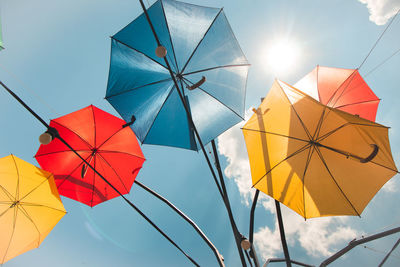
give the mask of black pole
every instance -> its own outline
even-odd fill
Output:
[[[195,135],[197,139],[210,170],[219,192],[223,200],[229,216],[230,211],[230,207],[229,207],[223,192],[220,185],[219,186],[218,180],[204,146],[200,136],[194,123],[189,109],[182,93],[179,89],[179,86],[176,79],[171,67],[166,57],[164,57],[164,61],[166,65],[179,95],[181,101],[184,107],[187,117]],[[140,3],[147,20],[155,38],[158,46],[161,46],[161,43],[157,35],[144,4],[142,0],[139,0]],[[238,251],[243,267],[246,267],[246,261],[242,250],[239,243]],[[237,240],[236,235],[234,240]]]
[[[275,204],[277,213],[277,217],[279,226],[280,235],[285,258],[287,267],[291,267],[292,266],[286,241],[285,233],[283,223],[282,216],[281,212],[280,205],[279,201],[275,200]]]
[[[221,167],[220,164],[218,155],[215,142],[213,139],[211,142],[214,156],[215,160],[215,164],[217,169],[220,180],[221,185],[223,192],[223,198],[226,208],[227,209],[230,222],[234,235],[239,254],[241,258],[245,261],[244,257],[243,251],[241,245],[242,236],[238,230],[234,218],[230,204],[229,199],[224,180]],[[244,263],[243,265],[245,266],[245,262]]]
[[[51,127],[36,113],[20,98],[0,80],[0,85],[2,85],[6,90],[11,95],[27,110],[37,119],[50,131],[63,143],[76,155],[90,168],[105,182],[116,192],[135,210],[149,223],[162,235],[173,245],[183,254],[196,266],[201,266],[189,256],[165,233],[153,222],[138,208],[129,200],[116,188],[104,177],[91,165],[82,157],[58,134],[57,130]]]
[[[389,257],[393,251],[394,251],[399,244],[400,243],[400,239],[397,240],[397,241],[389,252],[378,266],[379,267],[383,266],[383,265]]]
[[[260,191],[257,189],[254,196],[252,205],[250,213],[250,217],[249,234],[249,241],[251,245],[250,250],[250,255],[253,259],[255,266],[255,267],[259,267],[259,264],[255,249],[253,244],[254,236],[254,223],[255,211]]]
[[[191,225],[207,244],[213,251],[218,260],[219,266],[223,267],[225,266],[221,255],[217,249],[213,244],[202,231],[191,219],[174,205],[165,198],[160,195],[156,192],[149,188],[143,184],[136,180],[135,179],[135,184],[139,185],[142,188],[168,205],[170,207],[179,215]]]

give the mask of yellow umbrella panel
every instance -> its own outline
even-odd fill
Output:
[[[0,265],[15,257],[27,251],[38,247],[43,240],[63,216],[66,212],[60,199],[52,174],[34,166],[12,155],[0,159],[0,247]]]
[[[345,112],[325,106],[302,92],[281,81],[275,81],[270,91],[254,114],[244,126],[243,131],[250,162],[253,186],[284,204],[305,218],[340,215],[360,215],[368,203],[385,183],[398,172],[392,157],[388,136],[388,128],[384,126]]]

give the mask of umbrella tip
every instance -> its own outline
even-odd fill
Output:
[[[164,46],[160,45],[156,48],[155,52],[157,56],[157,57],[161,58],[164,58],[167,54],[167,50]]]

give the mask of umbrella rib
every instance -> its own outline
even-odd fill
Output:
[[[7,208],[7,209],[3,211],[0,215],[0,218],[11,209],[9,208]],[[14,203],[12,202],[10,203],[8,204],[10,204]],[[4,203],[7,204],[9,203]]]
[[[136,157],[141,159],[146,160],[144,157],[133,154],[127,152],[121,151],[105,150],[98,150],[98,153],[116,153],[125,154],[127,155]]]
[[[348,87],[354,78],[356,73],[357,69],[354,69],[352,73],[337,87],[335,91],[328,100],[327,105],[328,106],[331,101],[335,96],[338,91],[341,87],[343,85],[349,80],[349,81],[345,87],[342,91],[341,93],[337,98],[335,102],[332,106],[334,106],[338,100],[343,94],[343,92],[347,90]]]
[[[317,138],[315,137],[318,136],[322,127],[322,124],[323,120],[326,110],[325,108],[324,108],[322,113],[319,119],[315,132],[313,136],[313,139]]]
[[[121,178],[116,171],[112,166],[101,154],[97,154],[110,168],[113,171],[120,181],[127,193],[126,194],[130,193],[129,192],[129,191],[124,183]]]
[[[307,156],[307,159],[304,171],[302,181],[303,179],[303,202],[304,218],[306,218],[305,197],[305,176],[308,169],[308,166],[311,160],[311,158],[313,154],[315,149],[314,146],[310,146],[310,148],[309,152]]]
[[[93,202],[95,187],[95,180],[96,174],[94,171],[93,173],[92,186],[91,199],[91,203],[90,201],[91,205],[89,206],[93,207]],[[93,166],[95,170],[96,168],[96,155],[93,155],[92,160],[93,158]],[[88,162],[91,163],[91,161]]]
[[[269,170],[260,178],[252,185],[252,189],[253,188],[267,175],[275,168],[285,161],[298,154],[302,152],[311,146],[311,144],[307,144],[301,148],[285,158],[279,162]]]
[[[281,134],[265,131],[252,129],[246,128],[240,128],[243,130],[258,132],[268,134],[279,136],[287,138],[296,140],[301,141],[308,143],[309,143],[309,140],[303,140],[303,139],[291,136],[289,136]]]
[[[40,154],[35,155],[35,158],[43,156],[45,156],[59,153],[72,152],[71,150],[64,150],[62,151],[57,151],[51,152]],[[76,150],[78,153],[78,151],[81,152],[90,152],[93,150]]]
[[[15,200],[20,200],[19,197],[19,190],[20,176],[18,168],[16,161],[14,157],[14,155],[11,155],[16,169],[17,177],[17,182],[16,189]]]
[[[353,105],[368,103],[373,102],[378,102],[381,100],[379,99],[376,99],[372,100],[368,100],[352,103],[351,103],[339,106],[335,106],[336,109],[341,108]]]
[[[199,89],[217,101],[221,104],[226,107],[236,115],[242,119],[242,120],[246,120],[245,119],[230,107],[226,105],[218,99],[200,87],[197,88]],[[184,78],[180,81],[183,81],[187,87],[189,85],[186,81],[192,84],[193,84],[192,82],[185,78]]]
[[[165,100],[158,111],[151,124],[142,142],[142,144],[144,143],[148,135],[156,120],[159,114],[163,108],[165,104],[168,100],[168,99],[172,93],[174,89],[175,88],[176,88],[175,84],[173,87],[168,94],[168,95],[165,99]]]
[[[189,57],[187,61],[181,71],[182,74],[195,53],[202,42],[211,28],[218,17],[221,13],[223,9],[221,8],[218,13],[213,20],[207,30],[204,34],[202,38],[197,45],[190,56]]]
[[[325,139],[334,133],[347,126],[351,124],[352,123],[348,122],[340,126],[335,129],[334,129],[327,133],[322,136],[316,138],[315,140],[318,142],[319,142]]]
[[[162,80],[161,80],[154,82],[153,82],[143,85],[129,89],[127,89],[123,91],[110,95],[106,96],[105,99],[109,99],[116,96],[129,92],[142,88],[148,86],[153,85],[164,82],[171,80],[172,80],[171,78],[167,78]]]
[[[40,244],[41,234],[38,228],[26,210],[25,210],[20,204],[18,208],[20,209],[21,213],[25,215],[25,216],[34,226],[37,232],[38,232],[39,238],[37,246],[38,248]]]
[[[70,176],[71,178],[72,173],[76,171],[80,166],[84,164],[84,162],[82,161],[66,176],[58,185],[57,188],[60,189],[62,185],[63,185],[65,181],[69,179]],[[89,155],[85,160],[87,161],[92,155]]]
[[[88,150],[92,150],[93,148],[93,146],[87,141],[79,135],[79,134],[65,126],[59,123],[54,120],[51,121],[56,124],[57,124],[62,127],[73,133],[80,139],[85,143],[87,144],[90,149]]]
[[[14,200],[12,195],[9,191],[8,193],[8,190],[1,185],[0,186],[0,187],[8,198],[9,198],[12,203]]]
[[[36,186],[30,191],[29,192],[19,199],[18,200],[20,201],[27,197],[30,194],[44,183],[54,175],[51,172],[50,175],[47,177]]]
[[[208,71],[217,69],[224,68],[239,67],[250,66],[252,65],[248,63],[246,64],[236,64],[220,66],[213,67],[199,70],[187,73],[182,74],[182,76],[185,76],[194,74]]]
[[[159,65],[168,70],[168,67],[165,66],[155,60],[144,53],[121,41],[117,39],[112,36],[111,39],[112,39],[125,46],[143,55],[155,63]]]
[[[322,162],[329,174],[332,179],[344,197],[350,205],[352,209],[356,212],[357,216],[361,217],[360,216],[360,215],[351,202],[347,197],[337,182],[330,170],[321,152],[318,147],[315,147],[315,151],[316,150],[318,155]]]
[[[287,101],[288,101],[297,117],[301,124],[309,139],[312,140],[312,137],[305,125],[304,123],[301,119],[298,113],[297,112],[297,111],[294,107],[294,106],[291,102],[281,86],[279,86],[279,87],[284,95]]]
[[[368,161],[374,164],[387,169],[392,171],[396,173],[400,173],[398,170],[394,169],[391,168],[381,164],[373,161],[371,160],[372,161]]]
[[[8,243],[8,245],[3,257],[2,262],[3,264],[6,257],[10,246],[12,241],[13,236],[14,236],[16,225],[16,220],[18,213],[16,208],[14,206],[14,213],[13,224],[13,228],[12,233],[10,239]]]
[[[28,202],[21,202],[19,203],[23,206],[27,206],[42,207],[50,209],[61,212],[65,214],[66,212],[67,211],[61,210],[60,209],[45,205],[41,204],[32,203]]]
[[[173,57],[175,62],[175,65],[179,73],[179,69],[178,64],[176,58],[174,44],[173,44],[170,31],[166,16],[163,3],[161,0],[161,8],[164,16],[165,22],[166,27],[168,31],[168,34],[172,49],[173,53]],[[168,55],[167,55],[168,57],[170,56]]]

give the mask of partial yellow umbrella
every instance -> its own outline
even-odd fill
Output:
[[[342,215],[360,215],[369,202],[384,184],[398,172],[392,157],[388,136],[388,128],[384,126],[348,113],[332,108],[323,105],[309,96],[281,81],[276,81],[260,106],[242,129],[246,144],[250,162],[253,186],[287,206],[305,218]]]
[[[58,222],[66,213],[58,193],[52,174],[24,161],[13,155],[9,155],[0,159],[0,265],[15,257],[27,251],[38,247],[44,239]]]

